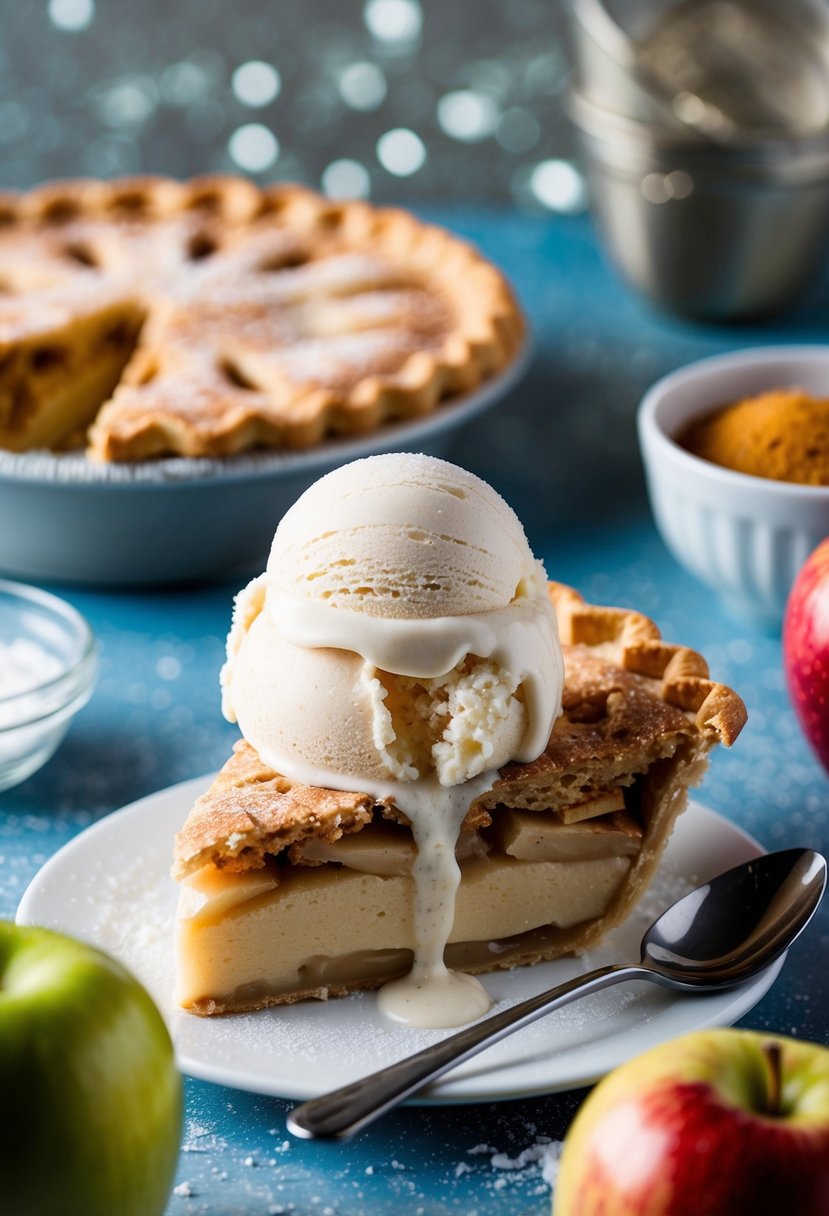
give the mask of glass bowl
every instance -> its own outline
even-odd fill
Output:
[[[69,604],[55,596],[23,584],[0,579],[0,791],[18,784],[38,770],[52,755],[63,738],[75,713],[88,701],[93,689],[97,669],[94,637],[88,622]]]

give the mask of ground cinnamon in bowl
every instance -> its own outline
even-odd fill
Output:
[[[692,454],[727,468],[757,477],[808,485],[829,486],[829,398],[817,398],[798,388],[771,390],[715,410],[695,420],[677,436],[677,442]]]

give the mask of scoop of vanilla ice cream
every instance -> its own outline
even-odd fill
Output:
[[[435,777],[449,787],[516,759],[532,759],[542,751],[559,708],[564,667],[542,565],[534,559],[518,518],[490,486],[464,470],[433,457],[395,453],[354,462],[320,479],[295,503],[277,529],[266,573],[247,587],[237,599],[222,678],[225,711],[268,765],[306,783],[381,790],[390,783]]]
[[[442,676],[421,680],[381,670],[352,651],[327,647],[311,648],[294,645],[282,637],[267,613],[260,613],[247,631],[234,661],[233,704],[242,732],[268,765],[306,783],[326,786],[380,784],[436,775],[442,785],[452,785],[507,762],[518,750],[526,729],[526,707],[517,687],[518,679],[486,659],[467,659]]]
[[[291,596],[377,617],[418,619],[479,613],[502,608],[524,592],[526,582],[538,579],[539,569],[517,516],[489,484],[458,466],[426,455],[398,453],[366,458],[341,467],[313,484],[284,516],[276,532],[268,564],[271,583]]]

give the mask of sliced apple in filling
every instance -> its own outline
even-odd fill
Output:
[[[114,291],[107,294],[98,284],[95,292],[74,287],[55,287],[40,293],[37,314],[31,308],[23,315],[16,295],[0,295],[0,447],[15,451],[64,446],[75,439],[82,444],[85,430],[105,400],[111,395],[136,345],[144,314],[141,304]]]
[[[526,861],[585,861],[589,859],[636,855],[641,844],[642,830],[631,814],[623,811],[568,825],[549,815],[503,810],[494,821],[494,829],[503,852],[509,856]]]
[[[624,811],[625,807],[624,795],[621,787],[572,804],[565,804],[559,807],[558,813],[564,824],[579,823],[585,820],[597,818],[615,812]]]

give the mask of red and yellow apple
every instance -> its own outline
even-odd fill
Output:
[[[812,553],[798,574],[788,598],[783,628],[783,650],[784,666],[791,698],[803,731],[824,767],[829,771],[829,537]]]
[[[736,1029],[714,1029],[696,1032],[659,1045],[614,1070],[587,1097],[566,1136],[553,1198],[553,1216],[782,1216],[818,1216],[829,1211],[829,1050],[813,1043]]]
[[[159,1216],[164,1210],[178,1160],[182,1112],[182,1085],[167,1028],[147,992],[121,965],[93,948],[48,930],[0,922],[0,1091],[3,1131],[0,1141],[0,1210],[19,1216]]]

